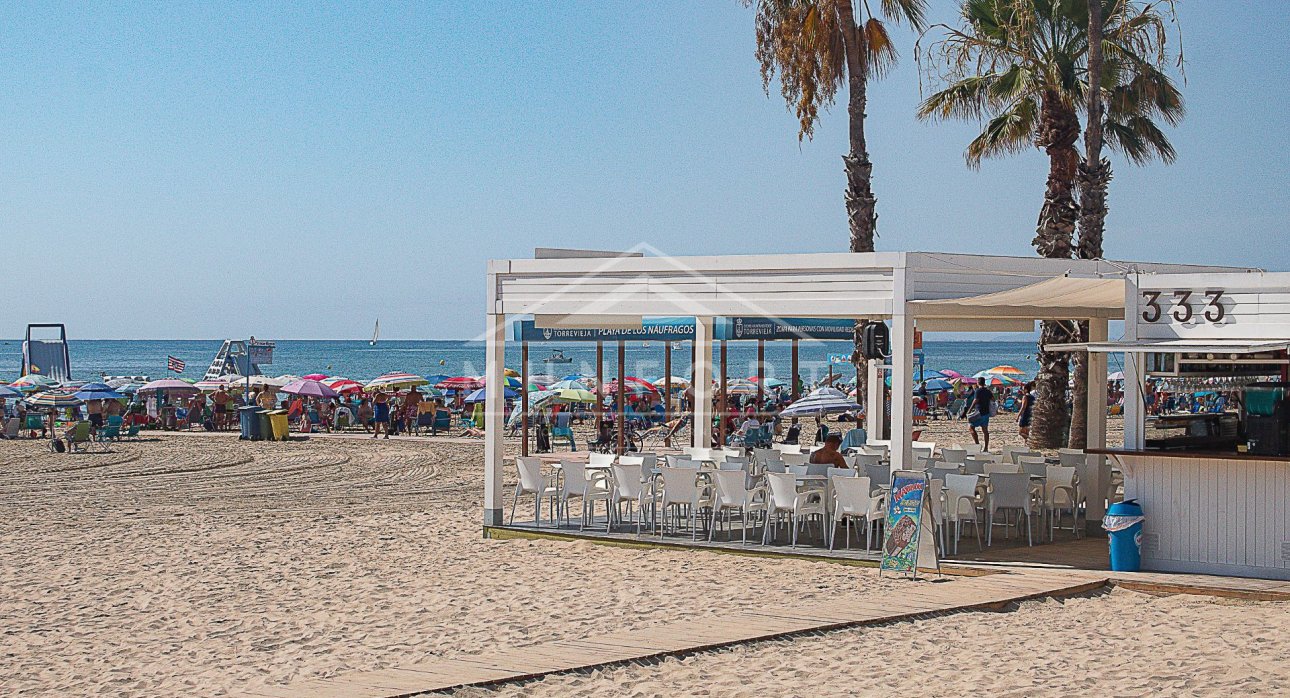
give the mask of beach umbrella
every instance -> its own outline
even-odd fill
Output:
[[[451,376],[444,374],[436,374],[434,375],[430,375],[426,377],[429,385],[436,385],[444,380],[448,380]]]
[[[72,395],[86,401],[92,400],[121,399],[125,396],[103,383],[90,383],[82,386]]]
[[[767,377],[764,384],[766,388],[771,388],[784,387],[789,384],[785,381],[769,377]],[[755,384],[759,382],[757,376],[751,376],[747,380]],[[674,382],[677,379],[673,378]]]
[[[10,387],[26,392],[32,392],[51,388],[56,386],[57,382],[47,377],[39,375],[24,375],[10,384]]]
[[[957,371],[952,369],[941,369],[935,372],[938,373],[943,377],[950,380],[956,379],[961,379],[965,377],[964,375]]]
[[[589,378],[591,378],[590,376],[586,376],[582,374],[570,374],[565,376],[560,380],[568,380],[584,382]]]
[[[929,378],[923,382],[925,389],[929,392],[937,392],[953,390],[954,386],[951,382],[943,378]],[[916,390],[918,386],[916,382],[915,386]]]
[[[516,390],[520,389],[521,385],[521,381],[517,377],[506,375],[503,379],[505,386]],[[488,382],[486,377],[479,377],[477,379],[481,387],[486,386]]]
[[[589,390],[589,386],[580,381],[574,380],[562,380],[547,385],[548,390]]]
[[[416,389],[423,395],[430,398],[444,399],[445,393],[431,386],[423,386]]]
[[[23,397],[23,392],[5,385],[0,385],[0,397],[7,398]]]
[[[34,407],[60,409],[80,406],[83,402],[81,399],[73,395],[52,391],[46,391],[27,398],[24,402],[28,405]]]
[[[522,410],[518,409],[512,411],[507,420],[507,426],[511,427],[519,425],[524,414],[531,414],[535,411],[551,403],[556,400],[556,395],[554,391],[541,391],[528,394],[527,408]]]
[[[832,388],[820,388],[786,407],[779,415],[785,418],[812,416],[820,416],[830,413],[853,411],[859,411],[862,407],[842,392]]]
[[[757,392],[757,384],[746,380],[731,380],[727,382],[727,394],[732,395],[755,395]]]
[[[351,379],[340,377],[333,377],[321,382],[338,393],[343,394],[351,394],[357,392],[362,392],[364,389],[364,385],[357,381]]]
[[[548,386],[560,381],[560,379],[550,374],[538,374],[529,376],[529,380],[534,383]]]
[[[468,395],[464,400],[465,403],[481,403],[486,401],[486,390],[481,388],[476,390]],[[508,388],[504,388],[504,399],[513,399],[518,397],[518,393]]]
[[[504,376],[510,377],[514,377],[518,378],[521,374],[519,372],[513,369],[508,368],[504,368],[503,371]]]
[[[548,391],[555,394],[557,400],[561,402],[578,403],[594,403],[599,398],[593,393],[585,389],[562,389],[558,390]]]
[[[138,392],[138,391],[145,383],[133,382],[127,382],[119,385],[113,386],[113,389],[120,393],[128,395],[132,395]]]
[[[428,384],[427,380],[421,376],[404,372],[391,372],[382,375],[367,383],[367,389],[394,389],[409,388]]]
[[[471,391],[483,387],[483,382],[473,377],[463,376],[458,376],[436,383],[434,387],[444,390]]]
[[[302,377],[291,374],[284,374],[276,377],[274,380],[279,381],[278,386],[284,386],[287,384],[301,379]]]
[[[1125,376],[1123,371],[1116,371],[1108,374],[1108,381],[1121,381],[1125,380]]]
[[[1020,385],[1021,381],[1006,375],[992,374],[985,377],[986,385],[990,387],[1006,387]]]
[[[170,392],[184,392],[195,393],[201,391],[192,384],[178,379],[161,379],[149,382],[138,389],[138,392],[144,393],[162,390]]]
[[[301,378],[305,380],[322,381],[326,380],[329,376],[325,374],[317,373],[307,374]]]
[[[638,398],[650,395],[658,395],[659,391],[654,385],[642,379],[630,376],[624,378],[624,392],[628,397]],[[605,383],[599,391],[602,395],[611,396],[617,395],[618,390],[617,379]]]
[[[1009,375],[1025,375],[1025,372],[1015,366],[1009,365],[999,365],[987,370],[990,373]]]
[[[294,381],[281,388],[282,392],[305,397],[320,398],[334,398],[339,397],[339,393],[321,382],[317,380],[307,379],[303,379]]]
[[[221,389],[229,390],[230,386],[230,382],[220,379],[214,379],[212,380],[206,380],[198,381],[192,385],[203,392],[215,392]]]

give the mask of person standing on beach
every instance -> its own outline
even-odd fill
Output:
[[[977,387],[973,394],[968,416],[970,431],[974,443],[981,444],[982,440],[978,437],[977,428],[981,429],[984,439],[983,450],[989,452],[990,436],[988,426],[995,395],[985,384],[985,378],[977,378]]]
[[[219,387],[212,396],[212,401],[214,408],[214,414],[213,418],[215,429],[220,430],[228,428],[227,411],[227,406],[230,396],[224,387]]]
[[[377,438],[384,432],[384,438],[389,439],[390,413],[390,396],[382,390],[378,389],[373,396],[373,439]]]
[[[1034,403],[1037,398],[1034,381],[1030,381],[1025,384],[1018,414],[1018,431],[1024,443],[1028,446],[1028,441],[1033,410]]]

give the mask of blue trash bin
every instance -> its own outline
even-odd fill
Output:
[[[260,409],[253,406],[244,406],[239,409],[240,431],[240,438],[244,440],[262,440],[263,434],[259,416]]]
[[[1103,527],[1108,533],[1110,544],[1110,563],[1112,571],[1125,572],[1135,572],[1140,570],[1141,562],[1141,536],[1145,519],[1141,506],[1133,499],[1112,504],[1103,520]]]

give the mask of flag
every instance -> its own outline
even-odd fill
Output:
[[[178,373],[183,373],[185,369],[185,362],[173,356],[167,356],[167,364],[168,370]]]

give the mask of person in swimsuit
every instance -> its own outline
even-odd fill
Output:
[[[839,468],[848,468],[849,466],[840,450],[842,439],[841,435],[837,433],[830,433],[825,437],[823,447],[811,453],[809,460],[810,464],[824,464]]]
[[[390,410],[389,395],[382,390],[378,389],[373,397],[373,434],[372,438],[376,438],[384,432],[384,436],[387,440],[389,436]]]
[[[1037,396],[1034,381],[1029,381],[1024,387],[1024,392],[1021,401],[1018,417],[1019,436],[1028,444],[1033,409]]]

